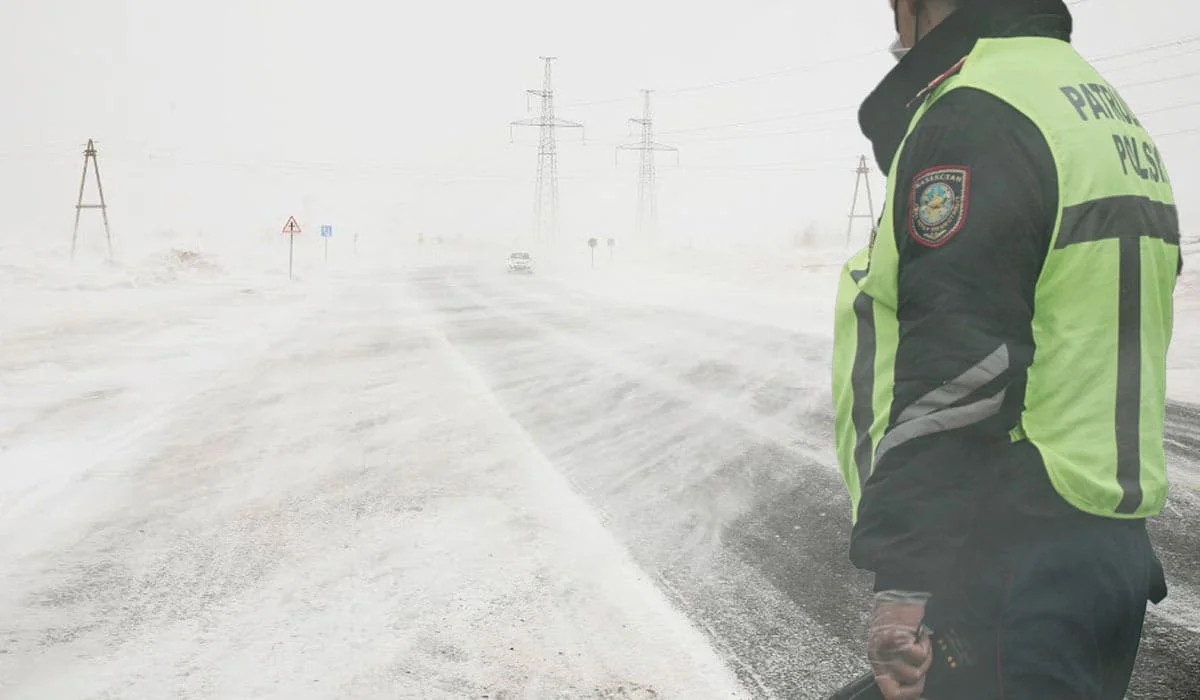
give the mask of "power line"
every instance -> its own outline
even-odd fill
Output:
[[[679,94],[729,86],[787,75],[809,72],[817,68],[834,64],[841,64],[849,61],[860,60],[864,58],[878,56],[878,51],[870,51],[847,56],[819,61],[796,67],[733,79],[683,87],[664,91],[664,94]]]
[[[860,105],[845,105],[839,107],[816,110],[750,120],[744,120],[680,129],[658,132],[662,134],[679,135],[725,129],[743,128],[748,126],[808,117],[855,112]],[[1124,88],[1178,80],[1200,75],[1199,71],[1172,77],[1127,83],[1116,86]],[[1198,106],[1200,102],[1190,102],[1179,105],[1174,105],[1147,111],[1140,111],[1139,115],[1151,114],[1178,109],[1183,107]],[[813,133],[786,131],[778,135],[792,135],[798,133]],[[1195,51],[1200,53],[1200,48]]]
[[[1200,35],[1193,35],[1195,36],[1186,37],[1161,43],[1144,46],[1097,57],[1088,60],[1092,63],[1097,63],[1158,50],[1200,42]]]
[[[426,170],[413,169],[380,163],[340,163],[320,161],[261,161],[256,163],[232,161],[167,158],[157,156],[152,159],[140,158],[132,160],[139,163],[154,166],[209,167],[230,171],[239,171],[256,174],[266,172],[309,176],[330,175],[343,180],[352,177],[378,181],[383,179],[396,178],[424,183],[445,184],[491,184],[506,185],[523,183],[527,179],[518,172],[493,171],[432,173]],[[830,165],[845,161],[845,157],[831,157],[795,162],[778,162],[681,165],[679,175],[691,178],[722,179],[753,175],[780,177],[830,172]],[[559,175],[559,180],[577,182],[606,180],[618,175],[610,168],[588,168]],[[130,161],[117,155],[110,155],[109,160]]]
[[[1177,81],[1193,77],[1200,75],[1200,70],[1179,75],[1152,79],[1116,85],[1116,87],[1124,89],[1124,88],[1139,87],[1149,85],[1158,84]]]
[[[152,153],[135,156],[129,151],[111,151],[106,155],[110,161],[147,166],[209,167],[251,173],[264,171],[301,174],[360,175],[364,177],[408,177],[428,181],[519,181],[521,177],[504,171],[480,172],[435,172],[427,168],[404,167],[391,162],[375,161],[353,162],[318,160],[211,158],[186,157],[169,153]],[[824,169],[810,167],[816,164],[841,162],[845,158],[830,158],[819,160],[807,159],[797,162],[780,162],[706,165],[694,163],[683,168],[684,172],[707,171],[767,171],[774,168],[783,171],[815,171]],[[835,132],[840,126],[830,125],[823,127],[777,132],[761,132],[685,140],[688,144]],[[76,158],[70,153],[29,153],[40,144],[28,144],[28,150],[20,153],[8,152],[0,155],[3,160],[54,160],[67,157]],[[1193,99],[1137,111],[1137,116],[1142,117],[1200,106],[1200,100]],[[1154,134],[1160,137],[1192,132],[1186,129],[1181,132],[1176,131]],[[654,132],[658,134],[675,133],[681,130]],[[608,173],[598,169],[590,172],[600,175]],[[716,128],[724,125],[712,125],[704,129]]]
[[[1165,56],[1160,56],[1152,57],[1132,63],[1105,69],[1105,74],[1110,74],[1144,66],[1154,64],[1160,64],[1167,60],[1189,56],[1200,52],[1200,46],[1189,50]]]
[[[754,132],[724,136],[689,139],[685,139],[681,142],[690,143],[711,143],[769,138],[820,134],[838,132],[846,128],[844,124],[832,124],[825,126],[795,130],[767,132]]]
[[[1162,139],[1176,136],[1196,133],[1200,133],[1200,127],[1190,128],[1156,134],[1155,139]]]
[[[769,72],[732,80],[720,81],[661,91],[661,94],[678,94],[737,84],[744,82],[811,70],[822,66],[875,55],[878,52],[866,52],[845,57],[820,61],[778,71]],[[676,135],[729,128],[741,128],[746,126],[857,110],[858,105],[847,105],[839,107],[747,120],[676,129],[660,132],[669,135]],[[1134,48],[1090,59],[1092,64],[1200,42],[1199,35]],[[601,100],[589,102],[573,103],[576,107],[622,101],[626,98],[614,100]],[[1127,84],[1118,87],[1133,87],[1156,82],[1152,80]],[[1196,74],[1188,74],[1158,81],[1163,82],[1191,77]],[[782,132],[777,135],[793,135],[800,132]],[[1121,66],[1111,70],[1122,70],[1130,66]],[[1147,62],[1156,62],[1163,59],[1155,59]],[[1192,52],[1176,55],[1186,55]]]
[[[656,91],[660,94],[668,95],[681,94],[718,88],[775,78],[783,76],[808,72],[824,66],[858,60],[869,57],[878,56],[879,51],[868,51],[829,59],[825,59],[782,69],[724,80],[684,86],[671,89]],[[575,107],[581,107],[626,102],[630,98],[624,97],[565,103],[564,106]]]
[[[187,159],[158,154],[143,157],[150,164],[174,163],[185,166],[207,166],[254,171],[260,170],[341,173],[353,171],[369,176],[393,176],[409,173],[425,180],[448,181],[512,181],[513,177],[507,174],[477,173],[430,174],[428,170],[400,168],[393,164],[349,164],[338,162],[304,161],[247,161],[203,159]],[[678,135],[732,129],[848,111],[854,109],[852,105],[782,115],[664,131],[657,133]],[[691,143],[714,142],[828,133],[838,128],[831,126],[793,130],[746,133],[684,140]],[[1108,61],[1158,50],[1200,43],[1199,35],[1134,48],[1094,58],[1093,62]],[[64,141],[41,144],[19,144],[0,154],[2,159],[20,159],[34,156],[29,151],[58,147]],[[1123,87],[1131,87],[1176,81],[1200,75],[1200,71],[1128,83]],[[1200,105],[1196,100],[1138,111],[1138,115],[1148,115],[1188,108]],[[739,168],[749,171],[751,166],[692,166],[686,170],[721,170]],[[121,153],[111,151],[105,156],[111,160],[128,161]],[[1192,133],[1192,129],[1159,134],[1163,137]],[[789,164],[779,163],[770,167],[789,168]],[[42,153],[39,157],[48,158],[60,155]],[[708,85],[727,84],[734,81],[720,81]],[[810,161],[797,164],[802,171]],[[761,76],[782,73],[787,71],[775,71]],[[63,152],[62,157],[75,157]],[[791,70],[806,68],[802,66]]]
[[[661,133],[675,135],[727,129],[741,128],[749,125],[754,125],[806,117],[849,112],[857,109],[856,105],[764,118],[667,131]],[[809,135],[841,130],[841,125],[827,125],[829,126],[797,130],[749,133],[698,139],[687,138],[683,139],[690,143],[715,142],[746,139],[769,138],[780,136]],[[1200,76],[1200,70],[1179,75],[1120,84],[1114,87],[1127,88],[1170,82]],[[1173,110],[1200,104],[1195,101],[1146,111],[1140,111],[1138,115],[1144,115]]]
[[[1181,103],[1148,110],[1139,111],[1137,114],[1138,117],[1166,112],[1191,107],[1200,106],[1200,101],[1190,101],[1192,102]]]
[[[715,130],[725,128],[738,128],[748,125],[759,124],[827,114],[839,113],[858,109],[857,104],[839,107],[822,109],[758,119],[703,126],[684,129],[678,129],[660,132],[664,134],[683,134]]]
[[[767,171],[775,169],[782,170],[826,171],[829,169],[822,167],[815,167],[825,164],[845,163],[847,159],[843,156],[818,159],[807,159],[802,162],[744,163],[740,164],[710,165],[689,165],[683,169],[688,170],[756,170]]]
[[[678,135],[725,129],[735,129],[774,122],[847,112],[857,109],[857,105],[845,105],[840,107],[820,109],[796,113],[670,130],[657,132],[664,135]],[[728,80],[719,81],[661,91],[661,94],[683,93],[812,70],[827,65],[872,56],[879,52],[871,51],[818,61],[789,68]],[[1152,44],[1100,56],[1090,59],[1093,63],[1109,61],[1159,50],[1200,43],[1200,34]],[[813,133],[824,133],[827,129],[816,131],[788,131],[772,133],[739,135],[735,137],[720,137],[721,141],[745,138],[765,138]],[[1188,73],[1182,75],[1124,84],[1123,87],[1134,87],[1183,79],[1194,76],[1200,73]],[[577,106],[608,103],[625,102],[630,98],[622,97],[609,100],[598,100],[565,104]],[[1191,106],[1195,103],[1187,103],[1139,113],[1148,114]],[[1133,66],[1120,66],[1109,70],[1121,70],[1162,59],[1152,59],[1146,62],[1139,62]],[[0,154],[0,158],[15,158],[23,155],[9,151]],[[22,144],[19,149],[43,147],[37,144]],[[299,168],[308,168],[311,163],[303,163]],[[1192,51],[1170,57],[1195,53]]]
[[[657,91],[659,95],[668,95],[683,94],[741,84],[796,74],[806,73],[825,66],[860,60],[878,55],[879,51],[867,51],[819,60],[782,69],[749,75],[736,78],[690,85]],[[1089,59],[1093,63],[1103,62],[1163,49],[1192,44],[1200,42],[1200,35],[1193,35],[1154,44],[1142,46]],[[582,107],[627,102],[629,97],[612,98],[580,101],[564,103],[567,107]],[[1067,5],[1082,4],[1088,0],[1078,0]]]

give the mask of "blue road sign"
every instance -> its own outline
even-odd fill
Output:
[[[333,233],[333,229],[332,225],[322,225],[320,231],[320,235],[325,238],[332,237]]]

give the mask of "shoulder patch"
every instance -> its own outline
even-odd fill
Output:
[[[965,166],[939,166],[922,171],[915,176],[911,187],[909,214],[909,233],[912,239],[923,246],[937,248],[945,244],[965,226],[968,211],[970,190],[970,168]]]

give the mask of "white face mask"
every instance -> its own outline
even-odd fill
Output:
[[[910,50],[910,49],[904,47],[902,43],[901,39],[898,35],[889,47],[889,51],[897,62],[901,61]]]

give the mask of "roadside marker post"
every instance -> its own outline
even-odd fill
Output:
[[[333,235],[333,225],[321,225],[320,234],[324,241],[324,260],[327,265],[328,259],[328,246],[329,240]]]

